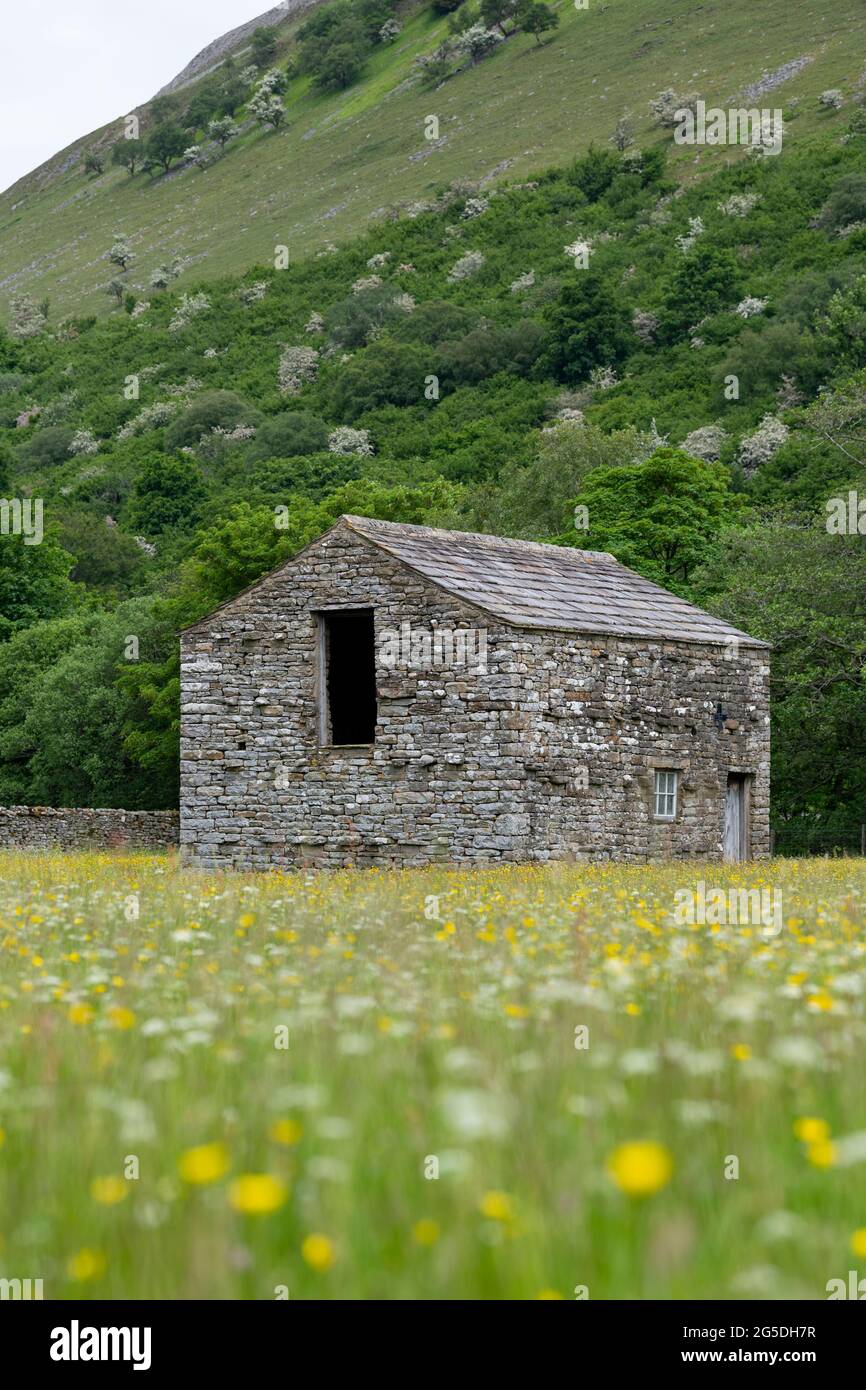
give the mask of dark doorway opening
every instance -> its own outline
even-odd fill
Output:
[[[370,744],[374,743],[377,717],[374,618],[373,609],[354,609],[327,612],[320,615],[324,678],[322,690],[323,704],[320,733],[322,743],[336,745]]]

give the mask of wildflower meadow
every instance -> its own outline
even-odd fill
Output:
[[[3,853],[0,866],[0,1277],[43,1279],[45,1299],[820,1299],[866,1260],[864,1017],[866,863],[861,860],[777,860],[766,865],[561,866],[216,876],[182,869],[172,856]],[[675,905],[699,884],[766,890],[781,907],[780,924],[685,919]]]

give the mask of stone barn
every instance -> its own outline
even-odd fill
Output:
[[[769,647],[632,572],[605,553],[345,516],[298,555],[186,631],[182,639],[181,845],[186,861],[214,867],[415,865],[564,859],[641,861],[686,856],[738,860],[769,854]]]

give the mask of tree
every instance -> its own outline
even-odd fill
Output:
[[[492,51],[496,44],[501,41],[501,35],[492,30],[486,28],[484,24],[478,22],[473,24],[457,36],[456,42],[458,49],[469,57],[473,67]]]
[[[541,44],[541,34],[555,28],[559,25],[559,15],[547,5],[536,0],[523,0],[516,12],[517,22],[524,31],[534,34],[537,44]]]
[[[206,491],[198,465],[188,457],[155,455],[140,468],[125,515],[127,529],[149,536],[157,536],[167,530],[192,524],[197,520]]]
[[[168,172],[173,161],[182,156],[187,146],[187,140],[183,130],[175,121],[170,120],[156,127],[147,141],[146,150],[148,158]]]
[[[75,431],[67,425],[49,425],[38,430],[23,450],[22,459],[26,466],[38,470],[54,467],[69,460],[70,454],[70,447]]]
[[[574,501],[588,510],[588,530],[570,532],[564,539],[583,548],[610,551],[625,564],[666,587],[685,592],[693,570],[704,560],[707,546],[716,540],[724,524],[732,522],[738,504],[729,487],[729,473],[724,466],[690,458],[684,451],[664,446],[642,464],[596,468],[587,474]]]
[[[271,460],[313,454],[325,449],[328,436],[328,428],[324,421],[309,411],[286,411],[266,419],[257,429],[255,438],[248,447],[245,456],[251,462]]]
[[[633,124],[629,115],[620,117],[613,133],[609,138],[617,150],[622,153],[634,144]]]
[[[102,174],[104,167],[104,161],[102,155],[95,150],[89,150],[86,154],[83,162],[84,172],[90,174],[98,175]]]
[[[481,0],[480,15],[485,25],[489,28],[498,27],[503,36],[507,36],[508,31],[505,27],[505,20],[513,20],[518,6],[518,0]]]
[[[764,516],[749,529],[727,531],[693,577],[695,600],[726,620],[773,645],[771,661],[773,821],[784,853],[827,849],[826,835],[837,832],[857,845],[866,797],[866,555],[860,535],[828,535],[823,518],[812,524],[793,524],[787,516]]]
[[[208,132],[211,138],[223,149],[228,141],[240,133],[239,128],[230,115],[210,121],[208,128]]]
[[[629,319],[606,282],[598,272],[587,270],[578,273],[576,281],[564,287],[558,299],[547,311],[548,347],[541,364],[559,380],[571,384],[586,380],[594,366],[614,366],[624,358],[632,342],[632,333]]]
[[[134,177],[137,170],[144,161],[144,153],[141,147],[141,142],[137,140],[124,138],[114,144],[111,150],[111,165],[127,169],[130,175]]]
[[[353,83],[363,67],[366,55],[362,49],[347,42],[332,45],[324,56],[315,75],[315,84],[324,90],[342,90]]]
[[[260,26],[253,33],[251,42],[252,60],[260,70],[266,67],[273,61],[278,49],[276,30],[270,26]]]
[[[632,427],[606,434],[594,425],[563,421],[545,429],[538,435],[535,455],[530,463],[506,461],[490,500],[484,507],[484,528],[472,521],[473,529],[491,529],[499,534],[551,539],[559,535],[571,518],[571,500],[594,469],[631,466],[641,455],[645,439]]]
[[[831,348],[843,366],[849,369],[866,366],[866,276],[860,276],[846,291],[836,291],[829,303],[826,316],[819,325],[826,335]]]
[[[276,129],[283,123],[286,114],[284,106],[280,97],[261,88],[250,101],[249,110],[261,123]]]
[[[124,652],[128,635],[135,634],[143,651],[162,657],[163,650],[154,639],[153,599],[139,599],[125,603],[113,613],[91,613],[85,618],[40,623],[25,635],[37,648],[34,656],[24,652],[22,637],[14,638],[8,654],[0,648],[0,691],[3,697],[0,715],[0,762],[10,761],[0,774],[0,788],[5,794],[15,786],[30,804],[101,806],[121,804],[134,809],[165,805],[164,792],[125,753],[123,739],[124,721],[130,710],[130,700],[119,686],[118,675],[125,665]],[[23,670],[12,669],[9,657],[20,663],[24,657]]]
[[[670,283],[665,299],[665,308],[661,318],[661,329],[671,342],[706,317],[736,303],[741,277],[740,270],[732,253],[699,240],[695,249],[683,255]]]
[[[574,183],[591,203],[597,202],[607,192],[616,176],[622,172],[622,163],[612,151],[601,149],[591,143],[588,151],[568,168],[567,175],[570,182]]]
[[[123,270],[127,269],[133,259],[133,254],[130,242],[124,233],[115,233],[115,240],[109,252],[109,259],[111,263],[117,265]]]
[[[5,642],[16,632],[21,631],[42,619],[60,615],[71,610],[78,601],[78,591],[68,578],[74,559],[61,548],[54,533],[45,531],[40,544],[27,544],[28,536],[22,533],[0,534],[0,642]]]
[[[155,125],[159,125],[172,120],[176,118],[181,98],[178,93],[169,93],[157,96],[150,104],[149,115]]]
[[[256,424],[260,418],[259,412],[237,393],[232,391],[207,391],[199,395],[186,410],[173,421],[166,432],[166,448],[171,452],[198,444],[201,437],[218,427],[229,431],[239,424]]]
[[[28,293],[23,293],[14,297],[11,302],[10,336],[20,342],[37,336],[45,329],[47,316]]]

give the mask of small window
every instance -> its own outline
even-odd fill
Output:
[[[333,610],[319,614],[319,740],[321,745],[364,745],[374,743],[377,714],[373,609]]]
[[[656,770],[655,775],[654,802],[654,815],[656,819],[667,820],[673,820],[676,816],[677,807],[678,773],[674,770]]]

